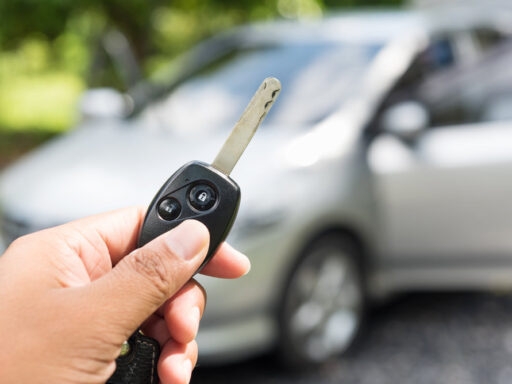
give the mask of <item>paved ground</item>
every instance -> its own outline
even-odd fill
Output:
[[[316,372],[307,374],[293,374],[282,370],[270,355],[235,365],[216,368],[197,368],[192,384],[215,383],[229,384],[234,383],[303,384],[307,383],[374,384],[432,384],[436,383],[457,384],[512,384],[512,296],[483,294],[414,294],[399,299],[373,312],[357,347],[346,359],[332,362]]]

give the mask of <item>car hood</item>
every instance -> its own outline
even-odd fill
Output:
[[[30,223],[34,228],[51,226],[96,213],[132,205],[148,205],[155,193],[171,174],[184,164],[192,160],[211,162],[228,134],[227,130],[205,136],[180,136],[171,131],[144,129],[134,123],[112,121],[88,126],[83,126],[38,148],[4,171],[0,180],[0,200],[5,214],[20,221]],[[243,201],[249,200],[263,189],[269,188],[273,179],[285,166],[280,155],[282,147],[296,136],[304,133],[304,130],[265,126],[254,138],[232,175],[242,189]]]

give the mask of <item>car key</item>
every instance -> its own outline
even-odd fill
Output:
[[[219,246],[226,238],[236,217],[240,201],[240,187],[229,176],[256,131],[275,101],[281,89],[279,80],[272,78],[266,78],[251,100],[212,164],[195,161],[186,164],[173,174],[161,188],[150,204],[138,240],[138,247],[142,247],[153,239],[174,228],[184,221],[190,219],[201,221],[210,230],[210,244],[206,258],[196,273],[200,271],[213,256]],[[159,355],[159,346],[157,342],[143,335],[138,330],[123,347],[123,352],[117,360],[117,369],[108,382],[110,384],[158,383],[156,365]]]
[[[210,231],[210,244],[207,256],[201,268],[209,261],[222,241],[226,238],[235,218],[240,200],[240,189],[236,183],[229,175],[274,102],[281,88],[280,82],[276,79],[270,78],[263,82],[252,99],[217,156],[211,165],[196,161],[186,164],[170,177],[157,194],[150,205],[139,236],[138,246],[141,247],[153,239],[175,227],[187,219],[195,219],[204,223]]]

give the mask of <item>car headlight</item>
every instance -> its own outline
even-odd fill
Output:
[[[286,210],[283,208],[267,211],[269,210],[261,210],[248,212],[244,212],[234,223],[229,239],[233,243],[238,243],[257,234],[272,230],[279,226],[286,218]]]
[[[302,178],[295,174],[287,174],[276,178],[273,182],[269,183],[272,187],[271,192],[268,190],[257,189],[246,201],[242,200],[239,215],[233,226],[229,241],[237,242],[263,232],[271,231],[283,225],[303,199],[305,190]]]

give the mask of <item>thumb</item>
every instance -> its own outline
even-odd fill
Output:
[[[117,327],[116,331],[126,338],[132,333],[154,312],[168,299],[172,296],[190,279],[201,264],[207,253],[209,242],[209,236],[208,229],[200,222],[193,220],[189,220],[126,256],[108,273],[88,286],[87,300],[93,300],[94,306],[100,313],[94,315],[98,320],[98,316],[109,324]]]

